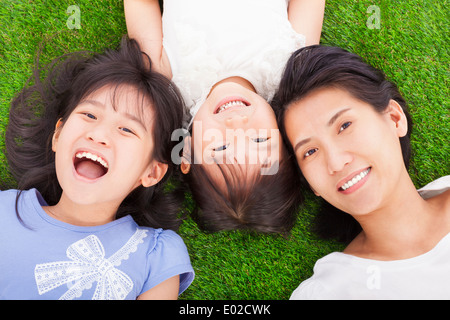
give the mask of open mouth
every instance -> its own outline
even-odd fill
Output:
[[[94,180],[99,178],[105,175],[108,171],[108,163],[101,156],[85,151],[80,151],[75,154],[74,162],[74,166],[77,174],[88,179]]]
[[[357,187],[360,182],[370,173],[371,169],[371,167],[370,167],[362,171],[361,171],[361,172],[342,184],[341,187],[338,188],[339,191],[344,191],[348,190],[353,187]]]
[[[237,108],[246,107],[251,106],[249,102],[241,98],[237,97],[231,97],[223,100],[218,104],[214,112],[214,114],[218,114],[232,108],[234,109]]]

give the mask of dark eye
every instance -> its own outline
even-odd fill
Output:
[[[135,136],[135,132],[132,130],[128,128],[124,127],[120,127],[119,129],[124,132],[127,133],[134,134]]]
[[[350,122],[346,122],[340,127],[339,132],[341,132],[347,128],[353,123]]]
[[[318,149],[317,148],[313,148],[313,149],[308,150],[304,155],[305,158],[310,156],[314,154]]]
[[[86,115],[85,116],[91,119],[95,120],[98,118],[94,117],[96,116],[90,113],[86,112],[82,114]]]
[[[223,145],[216,148],[213,148],[213,151],[223,151],[227,149],[228,145],[228,144],[224,145]]]
[[[265,142],[269,140],[271,138],[258,138],[260,137],[252,139],[254,142],[259,143]]]

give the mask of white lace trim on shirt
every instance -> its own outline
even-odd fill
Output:
[[[105,260],[105,253],[103,245],[97,236],[91,235],[74,243],[68,247],[66,254],[70,261],[59,261],[35,265],[35,278],[39,294],[41,295],[54,289],[62,285],[67,284],[69,288],[59,299],[62,300],[70,300],[81,296],[83,291],[92,287],[93,283],[97,281],[97,285],[92,300],[123,300],[133,288],[133,283],[129,276],[119,269],[114,268],[120,265],[122,260],[128,260],[129,254],[136,251],[138,246],[147,235],[147,230],[138,228],[132,237],[128,240],[126,244],[109,258]]]

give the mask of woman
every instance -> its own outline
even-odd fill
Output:
[[[290,149],[295,155],[302,175],[314,193],[342,212],[334,212],[330,215],[345,222],[338,227],[333,220],[323,221],[339,238],[351,240],[343,253],[333,253],[319,260],[314,269],[314,275],[299,286],[294,292],[290,299],[389,299],[450,298],[449,278],[448,274],[450,247],[450,176],[442,178],[429,185],[418,193],[407,171],[411,125],[405,102],[394,84],[386,80],[382,72],[366,64],[356,55],[339,48],[314,46],[298,50],[289,60],[277,94],[272,104],[277,114],[280,129]]]

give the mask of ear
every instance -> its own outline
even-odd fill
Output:
[[[321,197],[319,193],[316,191],[315,190],[315,189],[310,186],[310,187],[313,192],[317,197]]]
[[[62,118],[59,118],[55,126],[55,130],[52,139],[52,148],[53,152],[56,152],[56,146],[57,140],[59,137],[63,122],[62,123]]]
[[[180,169],[183,174],[188,174],[190,170],[190,164],[186,162],[182,158],[182,161],[180,165]]]
[[[165,175],[168,169],[168,164],[166,164],[159,162],[155,160],[150,164],[145,172],[141,178],[140,183],[145,187],[149,187],[157,184]]]
[[[191,137],[187,135],[184,139],[184,144],[183,151],[181,159],[180,169],[183,174],[187,174],[190,170],[191,166]]]
[[[399,138],[403,137],[407,134],[408,130],[408,124],[406,116],[401,106],[396,101],[391,99],[389,103],[388,107],[386,110],[387,115],[389,116],[389,120],[391,120],[395,126],[395,129],[397,134]]]

